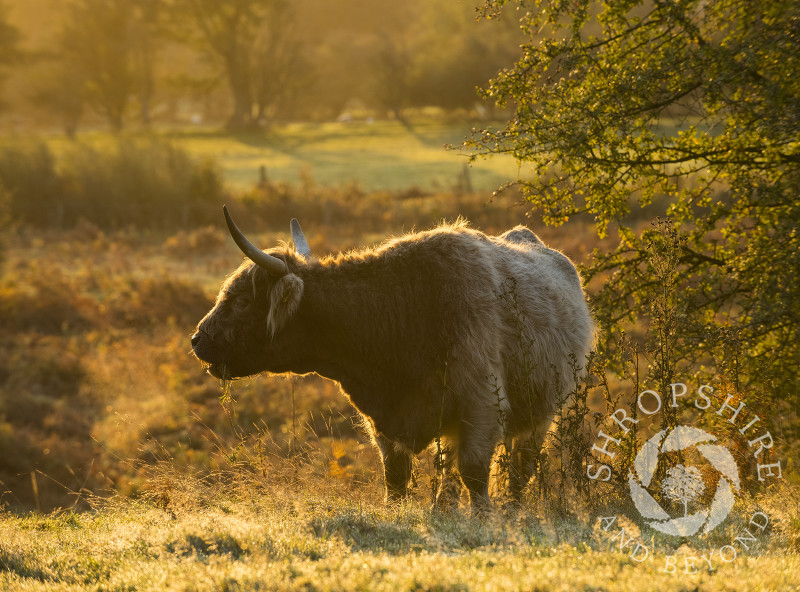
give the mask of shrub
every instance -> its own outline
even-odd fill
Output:
[[[57,173],[53,154],[42,142],[37,143],[22,143],[0,149],[0,194],[4,194],[7,201],[6,210],[11,219],[15,221],[40,225],[61,225],[64,213],[64,203],[62,199],[62,180]]]
[[[219,225],[209,225],[190,231],[180,231],[166,240],[164,244],[165,250],[172,255],[178,257],[187,257],[199,255],[205,255],[214,253],[227,244],[227,237]]]
[[[57,166],[55,156],[44,143],[11,145],[0,151],[0,189],[9,195],[9,213],[14,221],[39,227],[72,227],[83,218],[105,229],[134,225],[143,228],[164,228],[187,227],[216,219],[223,192],[221,175],[211,161],[197,161],[173,146],[157,141],[139,142],[121,138],[109,151],[79,144],[71,146],[61,158],[61,166]]]

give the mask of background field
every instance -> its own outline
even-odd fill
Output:
[[[239,190],[248,189],[261,181],[261,166],[271,181],[298,184],[310,181],[329,188],[354,184],[366,191],[419,189],[425,191],[448,191],[464,184],[463,175],[470,156],[460,146],[479,122],[447,121],[440,118],[421,118],[405,124],[393,120],[314,123],[293,123],[272,126],[269,130],[255,130],[233,134],[209,127],[185,128],[164,128],[153,132],[124,134],[128,140],[149,142],[155,139],[172,145],[199,159],[209,159],[215,162],[232,188]],[[517,175],[519,167],[510,156],[474,161],[467,172],[472,190],[490,192]],[[78,144],[97,149],[112,149],[118,140],[103,131],[88,131],[77,136]],[[77,143],[59,134],[41,137],[57,156],[72,151]]]
[[[522,509],[502,506],[491,516],[470,519],[465,511],[442,515],[429,512],[437,479],[431,455],[416,458],[412,501],[403,507],[384,508],[379,459],[337,386],[320,378],[261,377],[235,382],[227,400],[219,382],[205,374],[190,352],[189,336],[214,299],[220,282],[242,259],[219,223],[219,204],[228,202],[260,245],[288,239],[288,218],[300,216],[313,251],[320,254],[378,242],[388,236],[464,215],[483,231],[497,233],[524,222],[549,243],[582,264],[616,237],[600,241],[587,222],[552,230],[527,215],[513,189],[494,197],[477,186],[502,177],[503,161],[479,164],[470,173],[472,192],[462,184],[462,156],[444,151],[469,125],[423,121],[407,127],[395,122],[304,124],[246,136],[191,129],[115,138],[97,132],[84,135],[77,144],[45,135],[35,142],[6,139],[0,169],[20,173],[8,200],[11,222],[3,236],[0,288],[0,536],[0,586],[10,589],[119,590],[354,589],[465,590],[469,589],[720,590],[797,589],[799,526],[796,485],[747,498],[720,540],[734,535],[751,507],[768,507],[776,521],[766,536],[736,562],[696,574],[663,573],[663,554],[682,551],[661,541],[657,558],[640,567],[595,527],[594,512],[570,507],[554,449],[547,480],[535,482]],[[184,205],[191,217],[152,215],[137,190],[168,196],[189,186],[206,197]],[[15,208],[43,195],[42,187],[73,196],[74,215],[55,223],[46,206],[19,210],[34,217],[28,225],[15,220]],[[138,186],[159,161],[174,161],[174,167]],[[111,192],[98,179],[129,178],[128,188]],[[268,167],[267,183],[249,184],[265,161]],[[365,169],[338,170],[336,162],[359,162]],[[19,154],[48,154],[24,159],[30,168],[19,165]]]
[[[435,191],[465,190],[463,177],[469,154],[458,149],[474,127],[468,122],[449,122],[438,119],[417,119],[404,124],[397,121],[302,123],[274,126],[267,131],[230,137],[211,131],[195,133],[179,132],[167,133],[162,136],[196,156],[216,159],[228,181],[239,188],[252,186],[259,181],[260,167],[264,165],[269,179],[296,184],[310,178],[316,183],[325,186],[343,186],[354,184],[366,191],[390,190],[403,191],[415,188],[428,192]],[[490,192],[517,175],[519,168],[512,158],[497,157],[474,162],[468,170],[468,182],[474,191]],[[444,146],[452,146],[453,150],[444,150]]]
[[[474,127],[472,123],[420,117],[407,124],[391,120],[314,123],[295,123],[272,126],[269,130],[256,130],[234,134],[225,133],[213,128],[164,129],[156,134],[127,134],[129,140],[157,138],[181,149],[199,159],[212,159],[219,167],[227,183],[236,190],[248,189],[260,182],[262,166],[269,180],[297,185],[311,181],[325,187],[354,185],[365,191],[405,191],[415,188],[426,192],[465,189],[464,173],[469,154],[459,148]],[[476,161],[469,169],[467,182],[472,190],[490,192],[517,175],[519,168],[509,156]],[[107,133],[88,132],[79,135],[79,142],[102,150],[115,142]],[[57,155],[69,150],[75,145],[58,134],[45,140]]]

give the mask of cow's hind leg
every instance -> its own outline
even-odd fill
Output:
[[[548,433],[552,426],[552,419],[548,417],[539,421],[532,432],[518,434],[513,439],[512,455],[510,471],[509,488],[512,499],[520,502],[524,490],[534,475],[540,467],[540,463],[545,462],[545,454],[543,446]]]
[[[387,501],[397,501],[408,495],[408,484],[411,478],[412,466],[412,453],[402,446],[380,435],[376,435],[375,440],[380,451],[384,469]]]
[[[522,494],[536,470],[540,457],[540,446],[538,440],[529,434],[514,437],[510,455],[509,478],[509,494],[512,500],[517,502],[521,501]]]
[[[499,440],[499,426],[485,426],[485,429],[479,429],[479,424],[472,422],[464,426],[458,446],[458,468],[463,482],[469,491],[471,506],[473,514],[484,512],[490,508],[489,485],[490,467],[496,444]]]

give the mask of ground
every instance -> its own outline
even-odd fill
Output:
[[[800,554],[761,546],[729,563],[687,574],[684,548],[675,551],[677,567],[673,572],[662,554],[639,564],[612,542],[571,519],[552,524],[521,512],[496,510],[492,515],[472,519],[463,512],[438,516],[417,504],[387,508],[362,494],[327,491],[325,497],[304,489],[251,489],[247,495],[228,496],[225,489],[199,494],[191,502],[107,500],[94,512],[46,516],[1,514],[0,521],[0,588],[6,590],[428,590],[664,590],[738,590],[800,590]]]

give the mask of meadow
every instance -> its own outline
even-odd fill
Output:
[[[373,498],[328,488],[322,493],[311,493],[308,488],[266,487],[251,489],[246,496],[235,496],[228,490],[199,491],[196,483],[189,487],[196,499],[185,506],[180,498],[167,508],[141,502],[112,503],[92,512],[54,516],[4,516],[0,525],[3,546],[0,552],[0,585],[9,590],[507,590],[676,591],[699,590],[718,591],[797,590],[800,585],[800,556],[778,549],[754,549],[751,556],[715,567],[713,573],[682,560],[673,574],[664,555],[639,565],[587,527],[579,528],[572,524],[544,523],[529,514],[499,515],[479,520],[462,515],[435,515],[415,504],[385,509]]]
[[[288,239],[288,218],[299,216],[314,253],[323,254],[379,242],[388,236],[465,215],[479,229],[495,234],[524,222],[547,242],[583,264],[603,245],[586,222],[552,230],[527,217],[513,190],[494,196],[481,185],[504,175],[497,160],[471,171],[472,192],[460,185],[462,157],[440,149],[462,131],[420,123],[415,132],[393,122],[288,126],[251,139],[198,130],[161,132],[177,152],[152,151],[149,138],[123,138],[122,143],[101,134],[86,136],[78,149],[55,137],[41,139],[51,154],[31,176],[41,181],[44,169],[60,192],[73,191],[83,206],[57,224],[45,217],[26,224],[16,219],[21,192],[7,196],[11,204],[0,251],[0,588],[12,590],[519,590],[800,590],[800,489],[790,468],[784,485],[744,496],[732,520],[717,537],[706,540],[706,554],[736,535],[756,509],[767,509],[773,520],[767,532],[732,562],[715,561],[711,571],[691,558],[692,549],[625,525],[655,551],[642,565],[630,557],[632,548],[598,527],[597,513],[612,511],[615,501],[577,491],[564,478],[563,452],[556,445],[521,507],[505,504],[501,494],[491,514],[472,518],[464,508],[450,514],[430,511],[437,477],[433,455],[423,454],[415,461],[412,499],[400,506],[384,506],[379,460],[354,413],[335,384],[317,377],[264,376],[235,382],[230,391],[202,371],[188,344],[196,323],[212,305],[220,282],[242,260],[222,226],[218,202],[227,201],[254,240],[266,246]],[[127,179],[141,179],[136,158],[152,165],[153,155],[171,155],[186,187],[203,187],[202,210],[188,210],[201,222],[186,224],[179,211],[152,224],[120,222],[133,193],[108,195],[85,179],[118,175],[123,164]],[[583,412],[587,423],[607,408],[602,396]],[[198,159],[214,157],[197,175],[182,151]],[[367,167],[363,175],[336,165],[361,161]],[[148,181],[151,192],[161,188],[166,172]],[[587,445],[585,425],[569,436]],[[269,178],[254,187],[263,163]],[[673,572],[667,557],[681,558]],[[128,157],[114,161],[114,150]]]
[[[346,121],[274,124],[268,128],[235,133],[223,132],[215,127],[203,126],[176,128],[164,127],[145,134],[129,133],[129,137],[157,138],[181,149],[198,159],[212,159],[220,168],[227,183],[235,189],[246,190],[262,181],[262,166],[269,181],[299,185],[310,182],[325,187],[353,186],[368,192],[384,190],[399,191],[447,192],[464,185],[464,171],[469,155],[458,148],[477,126],[485,126],[486,122],[473,122],[420,114],[409,123],[361,117]],[[519,167],[509,156],[475,161],[468,171],[468,182],[473,190],[490,192],[518,174]],[[80,143],[102,148],[113,142],[107,133],[88,131],[79,135]],[[46,140],[56,153],[69,149],[73,142],[58,134]]]

